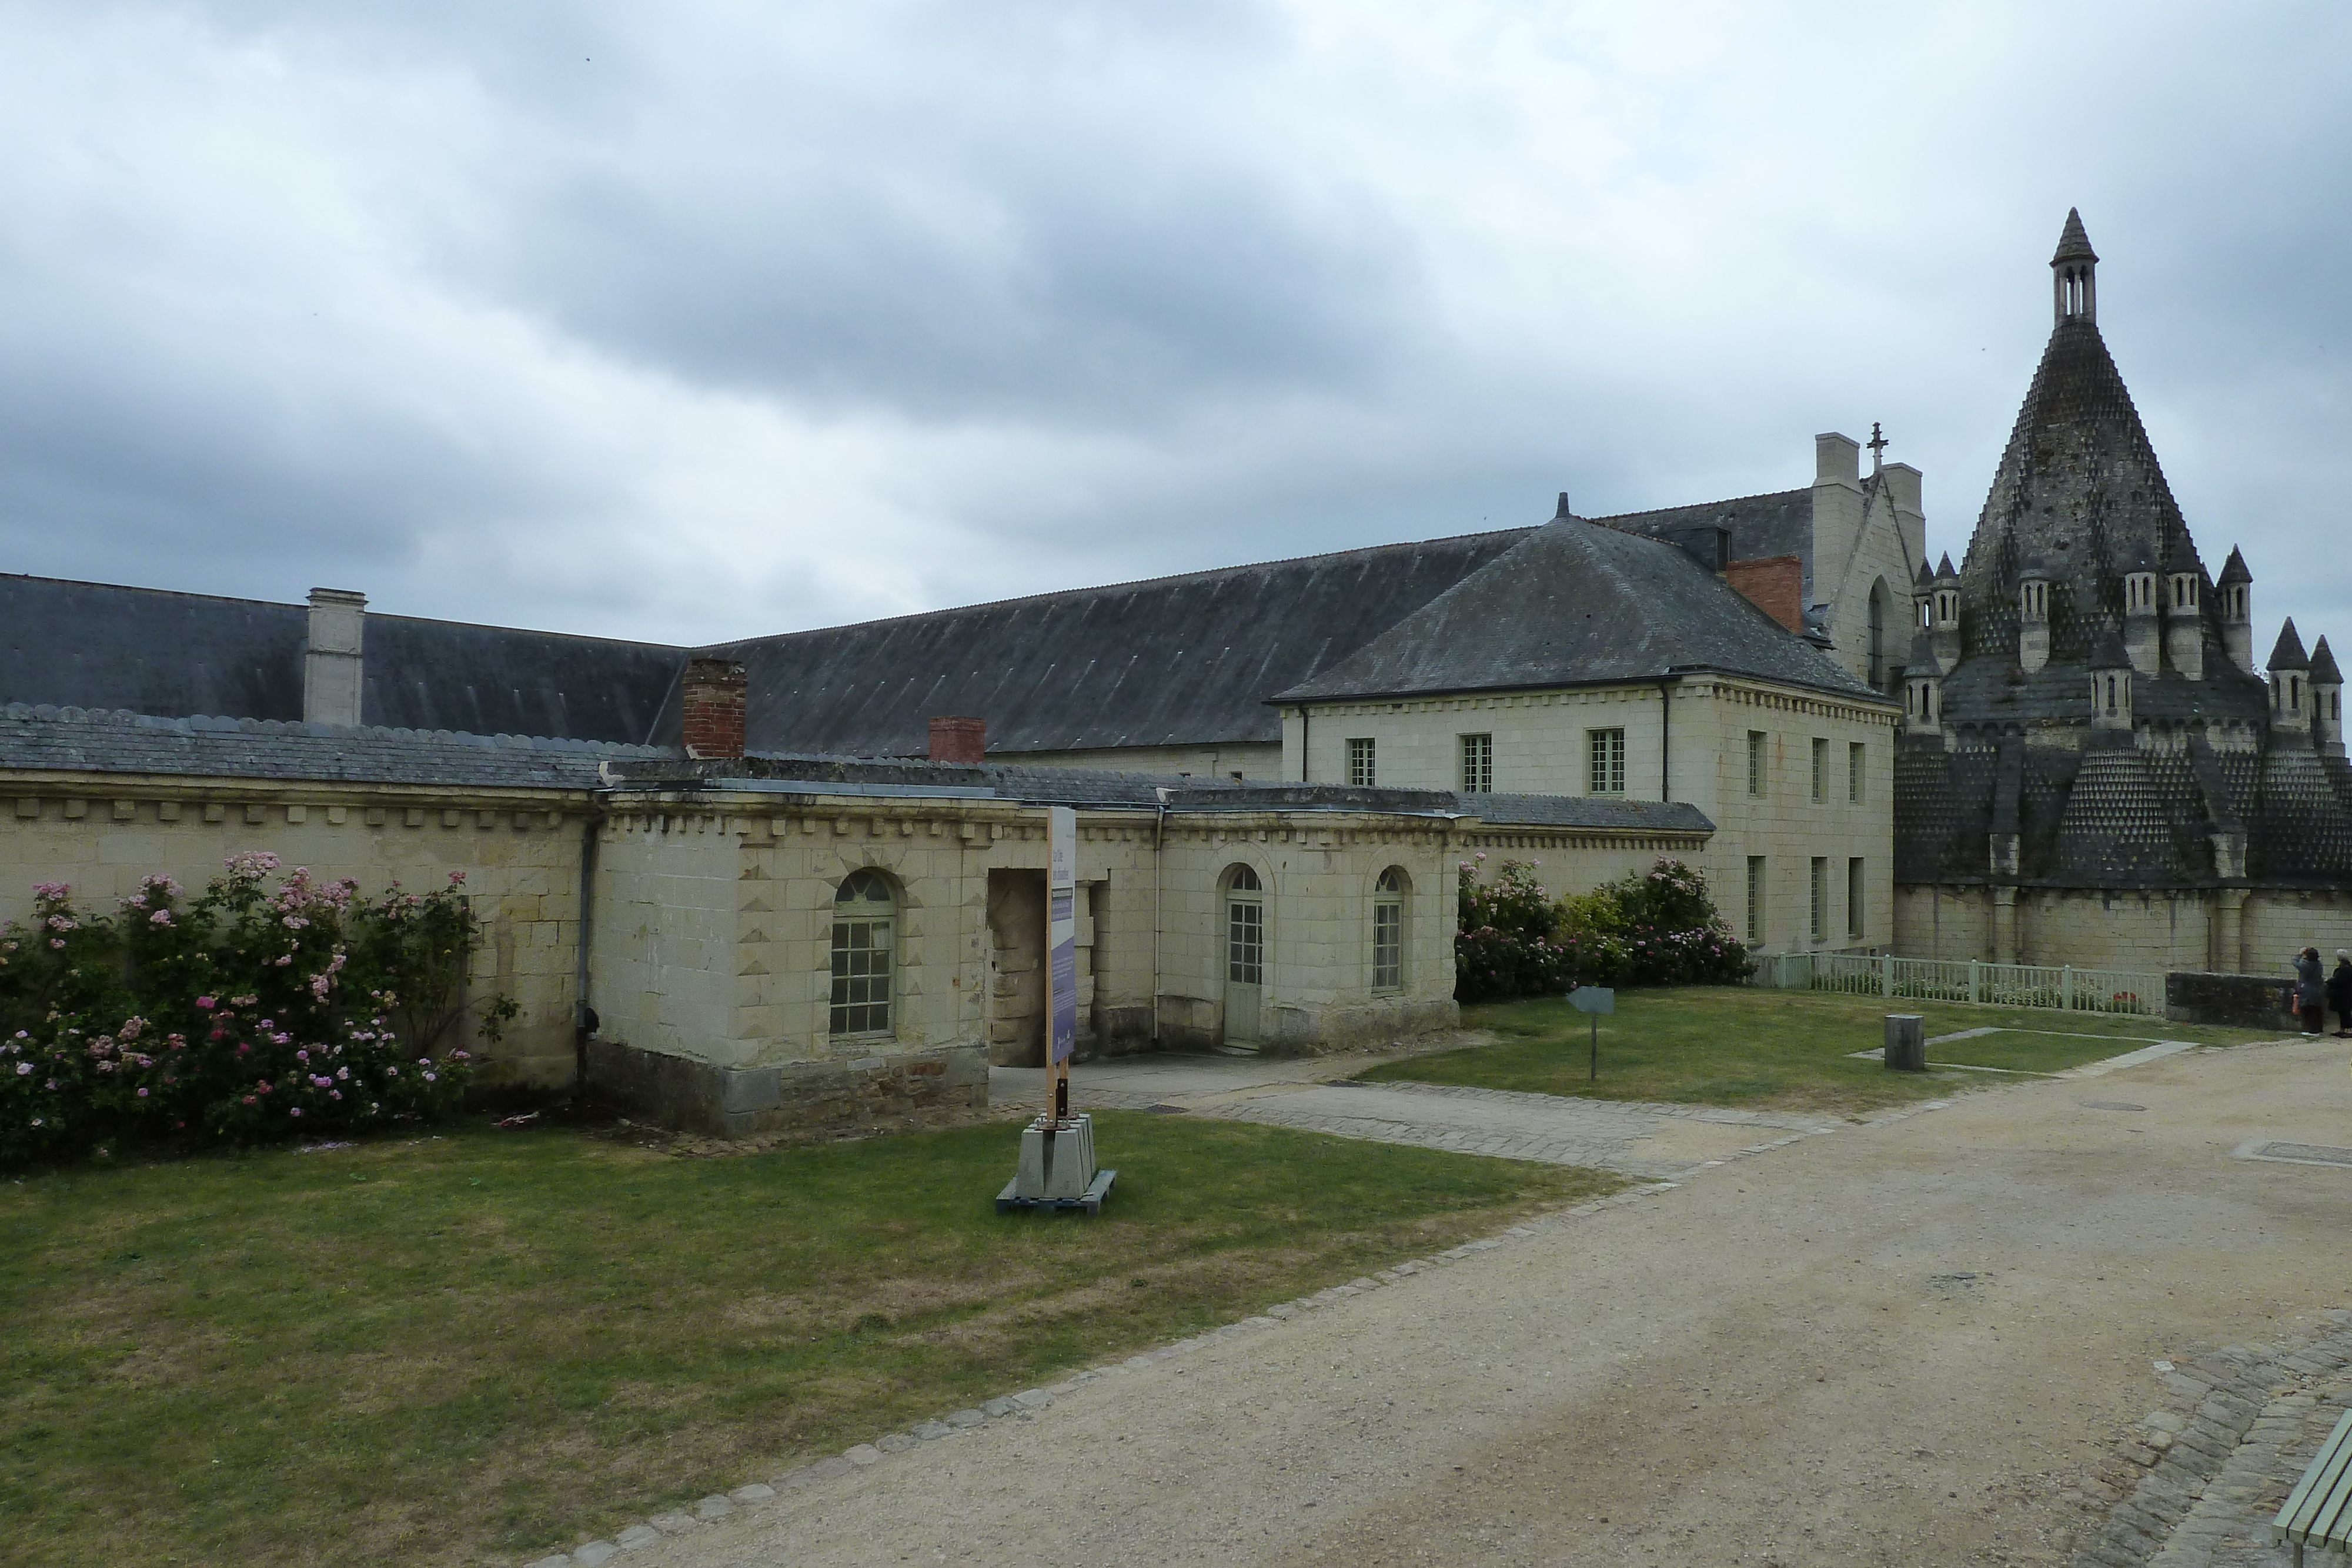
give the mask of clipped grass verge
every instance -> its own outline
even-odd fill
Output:
[[[532,1557],[671,1505],[910,1423],[1220,1323],[1393,1261],[1488,1233],[1515,1217],[1615,1190],[1615,1176],[1237,1124],[1112,1112],[1097,1117],[1101,1148],[1120,1176],[1102,1217],[996,1216],[990,1201],[1012,1172],[1015,1135],[1003,1124],[693,1160],[577,1131],[454,1131],[436,1138],[37,1176],[0,1190],[0,1562],[50,1564],[387,1563],[445,1564]]]
[[[1929,1048],[1930,1061],[2049,1073],[2136,1049],[2147,1037],[2228,1045],[2273,1037],[2262,1031],[2191,1027],[2141,1017],[1986,1007],[1738,987],[1619,990],[1616,1013],[1600,1019],[1601,1068],[1598,1083],[1588,1082],[1588,1020],[1559,998],[1533,998],[1464,1009],[1464,1027],[1491,1030],[1497,1043],[1390,1061],[1360,1075],[1367,1081],[1414,1081],[1610,1099],[1855,1113],[2001,1082],[1997,1075],[1948,1071],[1899,1074],[1850,1054],[1883,1044],[1884,1016],[1895,1011],[1920,1013],[1929,1038],[1985,1027],[2022,1030]]]

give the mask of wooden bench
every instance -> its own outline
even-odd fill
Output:
[[[2352,1555],[2352,1410],[2341,1417],[2288,1497],[2271,1526],[2272,1543],[2291,1545],[2295,1568],[2302,1568],[2306,1546],[2334,1556],[2340,1564]]]

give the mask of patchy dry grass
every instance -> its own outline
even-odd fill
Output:
[[[1119,1183],[1100,1218],[994,1215],[990,1200],[1011,1172],[1014,1134],[1003,1124],[693,1160],[571,1131],[465,1132],[428,1140],[35,1176],[0,1191],[0,1563],[510,1563],[903,1425],[1180,1335],[1617,1185],[1607,1176],[1184,1118],[1105,1114],[1099,1135]]]
[[[1612,1099],[1853,1113],[2004,1082],[1996,1074],[1948,1071],[1901,1074],[1850,1054],[1881,1045],[1885,1013],[1919,1012],[1930,1038],[1986,1027],[2015,1031],[1930,1048],[1930,1062],[1998,1067],[2013,1071],[2049,1072],[2137,1049],[2147,1037],[2222,1045],[2272,1037],[2263,1031],[2200,1028],[2135,1016],[1973,1006],[1815,992],[1723,987],[1621,990],[1615,1014],[1600,1019],[1598,1082],[1590,1082],[1588,1019],[1559,998],[1537,998],[1465,1009],[1465,1026],[1494,1031],[1497,1043],[1391,1061],[1360,1075],[1370,1081],[1414,1081]]]

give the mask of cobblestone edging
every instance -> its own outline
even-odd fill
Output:
[[[2082,1489],[2082,1501],[2107,1509],[2103,1525],[2073,1552],[2074,1568],[2248,1568],[2286,1562],[2285,1552],[2268,1545],[2267,1523],[2352,1395],[2352,1311],[2329,1311],[2325,1325],[2302,1337],[2257,1347],[2231,1346],[2184,1363],[2157,1363],[2173,1401],[2145,1417],[2137,1431],[2118,1444]]]
[[[708,1495],[690,1507],[662,1512],[617,1532],[530,1562],[526,1568],[594,1568],[714,1521],[772,1504],[780,1496],[846,1476],[929,1442],[954,1438],[1006,1419],[1025,1419],[1093,1384],[1126,1375],[1210,1344],[1276,1329],[1283,1322],[1536,1235],[1541,1229],[1675,1189],[1677,1180],[1658,1180],[1629,1187],[1612,1196],[1530,1218],[1500,1232],[1286,1302],[1204,1333],[1111,1364],[1076,1373],[1065,1381],[997,1398],[852,1447],[840,1454],[730,1491]],[[1812,1126],[1691,1167],[1685,1176],[1840,1130],[1830,1125]],[[1950,1103],[1940,1099],[1862,1117],[1869,1125],[1900,1121]],[[1695,1113],[1688,1107],[1655,1107],[1679,1114],[1775,1126],[1759,1113]],[[1470,1093],[1507,1092],[1469,1089]]]

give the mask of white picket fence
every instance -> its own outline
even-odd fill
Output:
[[[1920,960],[1895,956],[1820,953],[1782,955],[1759,959],[1756,985],[1905,998],[2161,1017],[2164,1006],[2165,977],[2160,973],[2056,966],[2013,966],[1970,960]]]

